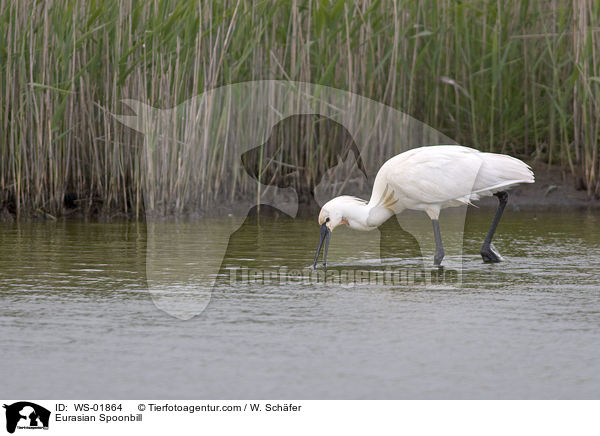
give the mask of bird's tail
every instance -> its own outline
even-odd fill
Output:
[[[483,161],[476,179],[473,193],[491,194],[511,187],[523,183],[534,183],[535,179],[534,174],[529,165],[518,159],[508,155],[491,153],[480,153]]]

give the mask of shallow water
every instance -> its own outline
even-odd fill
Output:
[[[369,279],[325,284],[299,278],[311,263],[318,240],[318,228],[312,220],[249,218],[221,250],[219,243],[240,223],[234,220],[148,224],[123,223],[47,222],[0,224],[0,308],[2,393],[7,398],[513,398],[600,398],[600,218],[592,212],[506,212],[494,243],[506,260],[496,265],[483,264],[477,252],[491,219],[491,211],[470,210],[465,223],[459,214],[442,222],[442,235],[448,246],[445,270],[459,273],[443,283],[369,283]],[[397,268],[428,278],[433,271],[429,223],[426,217],[409,217],[401,225],[368,235],[344,229],[333,233],[329,256],[330,271],[367,271],[365,277]],[[285,276],[285,282],[265,283],[231,281],[231,271],[266,271]],[[221,263],[197,261],[208,252],[224,258]],[[185,322],[178,318],[191,316],[190,308],[200,313]]]

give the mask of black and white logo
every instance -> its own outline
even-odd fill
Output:
[[[10,433],[14,433],[16,429],[48,429],[50,416],[51,412],[43,407],[31,402],[22,401],[7,405],[2,406],[6,409],[6,430]]]

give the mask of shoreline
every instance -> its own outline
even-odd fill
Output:
[[[586,190],[576,188],[581,185],[577,178],[557,165],[551,165],[541,162],[531,162],[530,164],[535,174],[536,182],[532,184],[526,184],[520,185],[510,190],[509,202],[507,206],[508,210],[555,210],[560,209],[583,210],[587,209],[592,210],[600,209],[600,196],[589,198]],[[127,214],[119,210],[103,211],[99,208],[91,208],[96,212],[88,213],[81,209],[63,209],[63,214],[56,217],[41,210],[24,212],[18,220],[15,214],[10,212],[5,204],[0,209],[0,222],[60,221],[75,220],[79,221],[110,222],[122,221],[141,222],[146,221],[146,216],[142,212],[137,220],[134,213]],[[485,197],[475,203],[476,208],[483,209],[495,208],[498,202],[492,197]],[[227,216],[232,212],[224,207],[221,214],[215,214],[215,217]],[[200,215],[186,215],[181,218],[200,218]]]

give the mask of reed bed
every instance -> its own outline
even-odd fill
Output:
[[[20,216],[35,213],[60,216],[67,206],[89,212],[117,212],[140,218],[144,210],[144,136],[118,122],[113,115],[128,112],[120,100],[134,98],[158,108],[171,108],[203,92],[226,84],[263,79],[279,79],[314,83],[348,90],[384,103],[409,114],[453,138],[456,142],[483,150],[503,152],[560,165],[576,176],[590,196],[600,195],[600,1],[582,0],[570,2],[530,0],[520,2],[428,0],[410,1],[270,1],[248,2],[225,0],[221,2],[52,0],[0,0],[0,207]],[[198,200],[208,204],[247,187],[224,160],[220,145],[205,143],[199,161],[207,194]],[[179,181],[159,193],[158,202],[178,196]],[[218,114],[217,122],[229,122]]]

